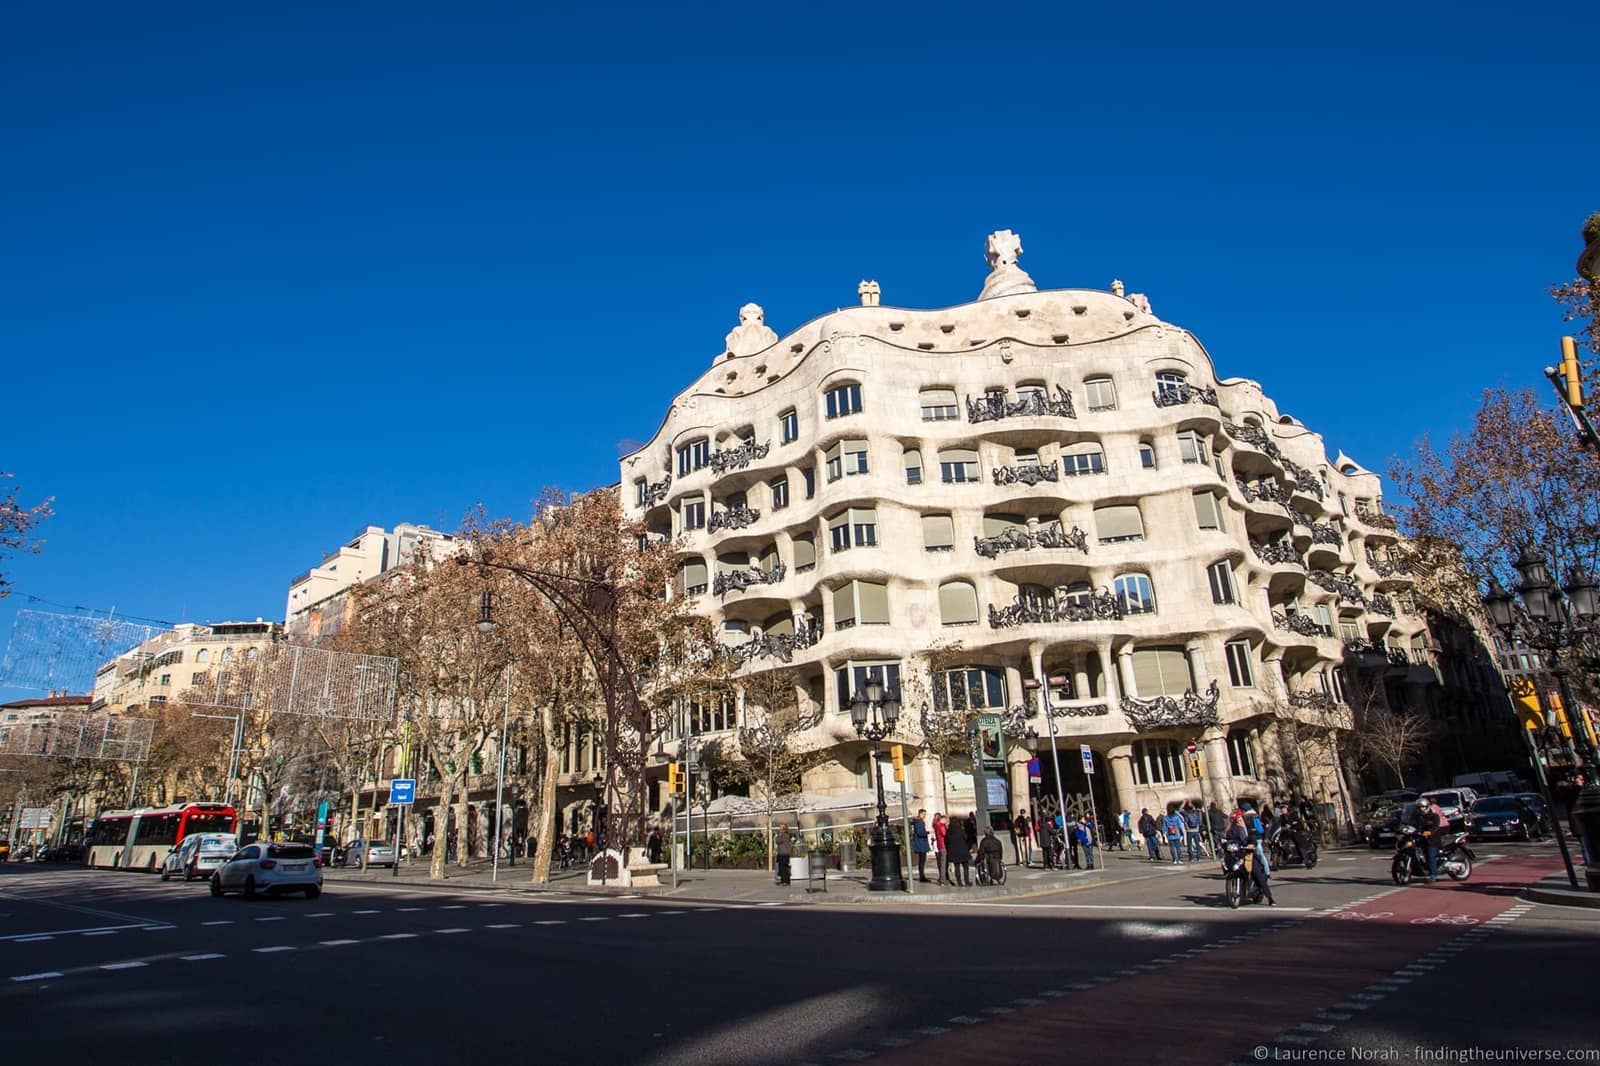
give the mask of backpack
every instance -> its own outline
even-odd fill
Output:
[[[1264,835],[1264,827],[1261,819],[1258,814],[1252,811],[1248,817],[1248,823],[1251,830],[1255,836],[1259,837]]]

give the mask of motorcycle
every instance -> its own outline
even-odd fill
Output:
[[[1425,852],[1420,835],[1415,827],[1403,824],[1400,828],[1390,874],[1396,885],[1406,885],[1416,878],[1427,878],[1428,872]],[[1455,881],[1465,881],[1470,877],[1476,857],[1467,842],[1467,833],[1447,833],[1443,835],[1438,864],[1440,871]]]
[[[1272,869],[1277,869],[1297,861],[1307,870],[1314,868],[1318,861],[1318,846],[1315,836],[1310,833],[1302,833],[1307,845],[1302,852],[1292,833],[1280,827],[1273,832],[1268,846]]]
[[[1226,841],[1223,846],[1221,858],[1224,881],[1224,900],[1230,908],[1237,909],[1246,898],[1253,903],[1259,903],[1264,896],[1254,881],[1252,873],[1255,857],[1253,848],[1234,841]]]

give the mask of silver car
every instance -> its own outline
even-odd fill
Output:
[[[320,861],[311,845],[295,843],[271,843],[259,841],[240,850],[214,872],[210,882],[211,895],[218,898],[231,891],[239,891],[248,899],[263,893],[272,897],[287,892],[304,892],[308,899],[315,899],[321,894],[323,879]]]
[[[179,875],[186,882],[196,879],[205,879],[238,851],[237,835],[232,833],[203,833],[187,836],[164,860],[160,875],[162,882]]]
[[[377,866],[392,867],[395,863],[395,853],[392,845],[383,842],[357,839],[347,846],[340,859],[340,865],[346,867],[360,867],[365,852],[367,867]]]

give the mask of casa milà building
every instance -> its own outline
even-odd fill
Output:
[[[847,702],[871,678],[909,695],[898,737],[919,741],[916,700],[1002,716],[1009,810],[1054,797],[1057,772],[1071,807],[1093,796],[1102,817],[1191,797],[1229,803],[1297,793],[1332,806],[1351,802],[1328,731],[1350,727],[1353,703],[1427,697],[1406,691],[1435,683],[1425,622],[1411,602],[1411,576],[1393,553],[1398,533],[1381,508],[1381,479],[1342,454],[1330,457],[1320,434],[1279,409],[1256,381],[1223,375],[1195,335],[1154,315],[1147,297],[1111,288],[1039,290],[1019,263],[1020,239],[1000,230],[986,244],[990,272],[976,301],[931,311],[880,304],[877,282],[860,283],[861,305],[827,313],[779,338],[751,303],[705,371],[673,401],[653,439],[621,461],[621,490],[634,515],[678,550],[677,594],[715,621],[745,673],[789,666],[812,716],[803,742],[828,756],[805,777],[808,797],[850,794],[871,785],[869,747],[852,729]],[[967,811],[975,798],[969,760],[921,753],[907,765],[912,808]],[[737,701],[689,710],[686,725],[698,737],[732,731],[757,710]],[[1095,772],[1086,775],[1080,745],[1090,748]],[[1041,781],[1030,784],[1029,761],[1038,757]],[[1060,762],[1050,758],[1052,723]]]

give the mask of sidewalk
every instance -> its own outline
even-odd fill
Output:
[[[845,873],[829,869],[825,888],[796,878],[789,886],[777,885],[770,870],[680,870],[676,889],[671,884],[671,871],[662,871],[662,887],[603,887],[587,884],[583,870],[553,871],[548,885],[531,884],[532,866],[522,861],[513,867],[502,863],[495,882],[488,860],[473,860],[464,868],[449,864],[444,881],[430,880],[426,864],[402,864],[397,876],[388,869],[358,870],[333,867],[324,872],[330,889],[341,882],[442,891],[507,891],[542,894],[646,897],[710,903],[759,904],[930,904],[1024,896],[1073,887],[1110,884],[1157,874],[1185,872],[1194,867],[1147,862],[1140,853],[1101,852],[1102,869],[1062,871],[1007,866],[1007,882],[1000,886],[958,888],[918,882],[910,885],[911,892],[871,892],[867,887],[871,870],[859,869]]]
[[[1564,872],[1549,876],[1527,886],[1520,896],[1530,901],[1550,905],[1589,908],[1600,908],[1600,892],[1595,892],[1582,888],[1574,890]],[[1579,885],[1585,884],[1582,866],[1578,870]]]

